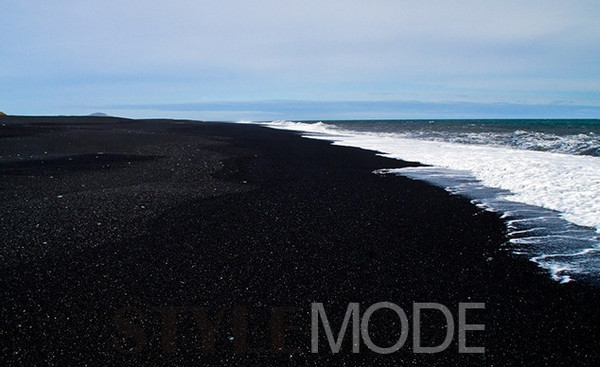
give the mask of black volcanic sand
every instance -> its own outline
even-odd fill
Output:
[[[482,211],[464,199],[427,184],[399,177],[373,175],[375,169],[407,166],[406,162],[382,158],[369,151],[331,146],[328,142],[304,139],[293,133],[246,125],[159,120],[131,120],[101,117],[1,117],[0,122],[0,161],[1,365],[285,365],[289,364],[420,365],[595,365],[600,361],[600,293],[598,287],[581,281],[562,285],[550,280],[548,274],[507,248],[503,222],[493,213]],[[467,332],[467,345],[485,347],[485,354],[459,354],[456,332],[448,349],[436,354],[413,354],[412,325],[405,345],[394,354],[378,355],[362,344],[360,353],[352,354],[350,334],[345,337],[340,354],[332,355],[321,327],[320,354],[310,354],[310,303],[322,301],[336,335],[349,302],[360,302],[361,311],[381,300],[400,305],[412,323],[412,304],[416,302],[437,302],[449,308],[456,323],[459,302],[483,302],[486,310],[469,310],[466,321],[485,325],[486,330]],[[375,312],[368,327],[373,342],[381,346],[392,346],[400,334],[399,318],[388,309]],[[421,321],[423,345],[441,344],[446,332],[441,312],[424,310]],[[288,308],[282,321],[288,325],[282,351],[278,322],[282,307]],[[220,320],[211,328],[205,320]]]

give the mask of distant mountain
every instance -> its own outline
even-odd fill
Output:
[[[100,112],[95,112],[97,113],[93,113],[88,116],[103,117],[107,117],[108,115],[104,113]]]
[[[0,116],[7,116],[4,112],[0,111]]]

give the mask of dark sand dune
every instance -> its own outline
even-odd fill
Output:
[[[241,365],[333,364],[366,365],[455,365],[593,365],[600,361],[600,292],[596,286],[581,283],[557,284],[533,264],[515,255],[505,246],[504,225],[495,214],[481,211],[467,200],[421,182],[393,176],[383,177],[371,173],[374,169],[406,166],[404,162],[379,157],[370,151],[330,146],[327,142],[304,139],[292,133],[245,125],[159,120],[131,120],[102,117],[4,117],[0,129],[0,180],[1,342],[1,365],[185,365],[190,364]],[[382,356],[361,345],[361,352],[354,355],[348,334],[338,355],[332,355],[322,334],[319,354],[310,353],[310,303],[323,302],[336,334],[349,302],[360,302],[362,311],[377,301],[390,301],[405,309],[410,319],[414,302],[437,302],[448,307],[456,320],[459,302],[485,302],[485,309],[470,312],[468,322],[485,324],[485,331],[468,332],[468,345],[485,347],[484,354],[459,354],[456,335],[447,350],[436,354],[415,354],[411,337],[398,352]],[[399,337],[398,317],[383,310],[371,320],[370,333],[376,345],[391,346]],[[445,335],[443,318],[434,312],[422,318],[424,344],[441,344]],[[297,329],[285,331],[284,351],[275,332],[282,306],[288,308],[284,322]],[[221,320],[211,329],[206,320]]]

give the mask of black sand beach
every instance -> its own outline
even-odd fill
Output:
[[[328,142],[305,139],[293,133],[248,125],[162,120],[132,120],[103,117],[0,117],[0,214],[1,318],[0,365],[286,365],[291,364],[338,365],[598,365],[600,358],[600,288],[582,281],[559,285],[527,259],[513,255],[505,244],[504,224],[497,215],[475,207],[469,201],[427,184],[395,176],[373,175],[374,169],[402,167],[410,163],[380,157],[369,151],[331,146]],[[324,334],[320,339],[320,353],[311,353],[311,303],[323,302],[336,337],[349,302],[359,302],[362,312],[373,303],[393,302],[404,309],[412,323],[412,305],[417,302],[435,302],[446,306],[457,320],[459,302],[485,303],[485,310],[468,311],[468,323],[485,324],[485,330],[467,332],[467,345],[485,347],[484,354],[459,354],[457,332],[447,350],[432,355],[413,352],[412,329],[405,345],[395,353],[381,356],[362,345],[360,353],[352,353],[350,329],[339,354],[331,354]],[[369,330],[376,345],[389,346],[399,339],[399,318],[388,310],[373,314]],[[424,345],[441,344],[446,333],[441,313],[424,313],[421,323]],[[291,329],[279,335],[282,321]]]

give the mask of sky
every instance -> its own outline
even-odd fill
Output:
[[[600,118],[600,1],[510,0],[495,1],[341,0],[267,0],[263,1],[203,0],[122,0],[118,1],[62,0],[2,0],[2,20],[0,24],[0,112],[24,115],[82,115],[98,112],[127,117],[164,117],[220,120],[416,118]]]

